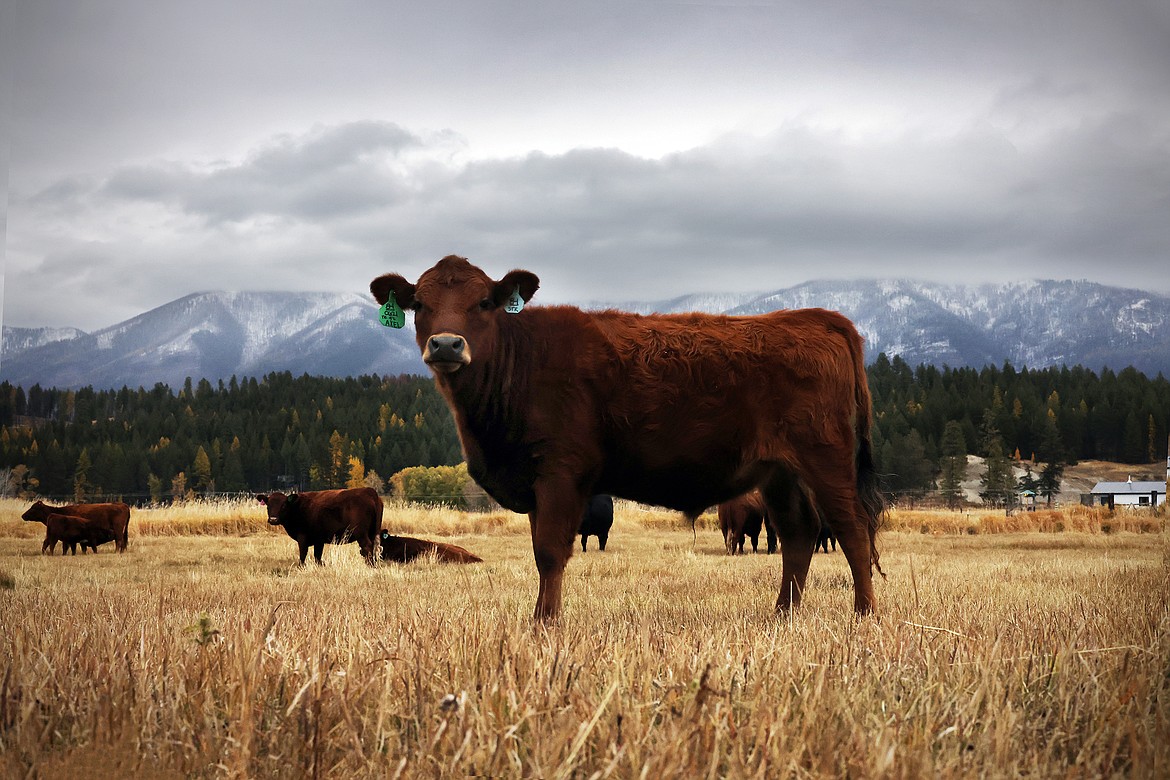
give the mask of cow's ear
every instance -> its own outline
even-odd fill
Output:
[[[297,503],[299,499],[299,494],[293,493],[287,497],[286,502],[289,505],[293,505]]]
[[[385,274],[373,280],[370,284],[370,290],[378,304],[385,304],[392,293],[398,306],[404,310],[409,309],[413,306],[414,302],[415,285],[409,282],[399,274]]]
[[[255,497],[259,503],[267,505],[268,501],[268,496],[261,494],[256,494]]]
[[[534,296],[539,286],[539,278],[534,274],[525,270],[512,270],[496,283],[493,292],[493,301],[498,306],[503,306],[516,291],[526,304]]]

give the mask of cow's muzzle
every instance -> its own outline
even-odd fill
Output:
[[[432,336],[428,339],[423,354],[423,359],[431,368],[443,373],[452,373],[471,362],[470,348],[463,337],[455,334],[444,333]]]
[[[273,526],[281,524],[279,517],[273,517],[269,516],[268,519],[268,524]]]

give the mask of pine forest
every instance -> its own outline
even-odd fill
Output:
[[[284,373],[215,383],[189,380],[177,391],[167,386],[119,390],[23,388],[0,382],[0,489],[5,495],[42,496],[57,500],[121,499],[133,503],[157,502],[190,495],[383,484],[407,467],[457,466],[462,454],[449,411],[429,378],[415,376],[334,378]],[[948,464],[969,453],[987,457],[989,491],[1004,490],[992,472],[1014,459],[1060,465],[1086,458],[1144,464],[1165,457],[1170,418],[1170,382],[1160,374],[1152,379],[1133,369],[1093,371],[1082,367],[1048,369],[915,367],[881,353],[868,370],[874,408],[873,451],[887,491],[894,496],[921,493],[948,484]]]

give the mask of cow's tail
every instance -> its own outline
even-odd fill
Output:
[[[882,577],[886,576],[880,566],[876,538],[885,518],[885,502],[880,489],[879,477],[874,463],[871,434],[872,422],[872,402],[865,370],[863,342],[859,334],[854,331],[848,336],[855,377],[855,421],[856,451],[855,460],[858,496],[866,514],[871,550],[871,563]]]

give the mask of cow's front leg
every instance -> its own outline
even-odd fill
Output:
[[[322,559],[325,543],[321,542],[313,545],[314,555],[315,560],[318,565],[322,565]]]
[[[585,508],[586,494],[571,484],[560,482],[539,481],[535,487],[537,509],[529,514],[534,555],[540,579],[534,619],[543,622],[554,620],[559,616],[562,600],[562,584],[564,568],[573,551],[573,544],[579,522]]]
[[[303,567],[305,564],[308,551],[310,546],[307,540],[298,540],[299,556],[299,562]]]
[[[366,563],[372,567],[376,566],[378,541],[378,537],[376,534],[371,538],[364,539],[359,541],[359,546],[362,555]]]

